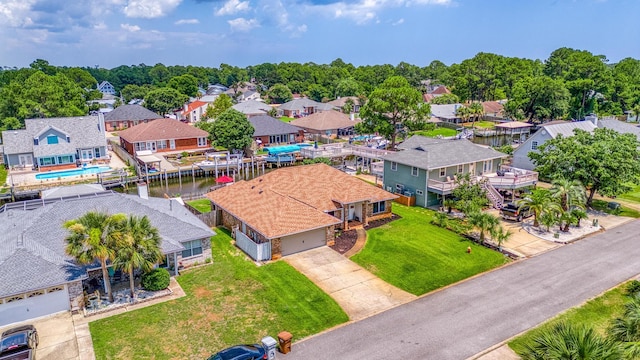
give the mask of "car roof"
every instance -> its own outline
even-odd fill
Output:
[[[32,325],[25,325],[13,328],[7,330],[2,333],[2,337],[21,332],[30,331],[35,331],[35,327]]]
[[[263,348],[258,344],[252,345],[239,345],[228,348],[221,351],[217,353],[222,360],[226,360],[245,359],[239,356],[248,354],[255,355],[262,355],[264,352]]]

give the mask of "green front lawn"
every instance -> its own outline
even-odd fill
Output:
[[[620,209],[616,210],[608,208],[608,201],[594,199],[592,202],[592,207],[596,210],[602,211],[607,213],[615,215],[636,218],[640,218],[640,212],[634,209],[628,208],[621,204]],[[615,199],[611,201],[615,202]]]
[[[447,137],[451,137],[457,135],[457,131],[453,129],[441,127],[439,127],[433,130],[431,130],[417,131],[412,133],[411,135],[418,135],[428,137],[436,137],[440,135],[440,136]]]
[[[293,117],[281,116],[279,119],[284,122],[288,123],[292,121],[293,120],[295,119]]]
[[[7,179],[8,171],[3,165],[0,165],[0,187],[5,185]]]
[[[495,123],[491,121],[479,121],[475,122],[475,126],[471,120],[470,122],[464,123],[463,126],[468,127],[476,126],[475,127],[475,128],[479,128],[488,129],[493,128],[495,125]]]
[[[576,325],[593,327],[599,334],[604,335],[612,319],[621,315],[624,309],[624,304],[629,300],[624,294],[624,286],[620,286],[594,299],[589,301],[580,307],[572,309],[538,327],[531,330],[522,335],[515,338],[508,343],[509,347],[521,356],[525,350],[525,344],[529,343],[543,331],[550,328],[555,324],[562,321]]]
[[[638,203],[640,203],[640,185],[631,185],[633,189],[629,192],[618,196],[619,198],[627,200]]]
[[[199,199],[195,200],[187,201],[187,205],[188,204],[196,209],[202,213],[207,213],[211,211],[211,201],[207,198],[203,198],[205,199]]]
[[[261,338],[268,335],[275,338],[278,332],[285,330],[291,332],[297,340],[348,321],[347,315],[330,297],[285,262],[280,261],[259,267],[249,260],[246,255],[232,245],[228,230],[216,229],[217,235],[212,238],[213,263],[187,272],[177,278],[187,295],[182,298],[95,321],[89,324],[97,359],[204,359],[223,348],[237,344],[259,342]]]
[[[393,203],[393,211],[403,218],[367,231],[367,241],[365,249],[350,258],[382,279],[412,294],[420,295],[505,264],[509,261],[505,256],[475,243],[453,232],[430,224],[434,211],[416,207],[408,207]],[[466,252],[468,245],[472,250],[471,255]]]

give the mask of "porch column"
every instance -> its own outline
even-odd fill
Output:
[[[175,251],[174,254],[174,274],[175,276],[179,275],[178,268],[179,266],[177,257],[177,253]]]

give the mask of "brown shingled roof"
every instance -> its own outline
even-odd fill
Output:
[[[350,116],[331,109],[330,111],[324,111],[315,113],[308,116],[291,121],[290,124],[298,127],[320,131],[347,128],[351,127],[361,121],[360,119],[350,120]]]
[[[173,119],[159,119],[154,121],[137,125],[118,133],[120,137],[130,143],[142,141],[162,140],[173,139],[186,139],[202,137],[207,137],[209,134],[205,131]]]
[[[278,169],[249,181],[243,181],[206,194],[213,202],[268,238],[274,238],[340,223],[340,220],[325,213],[341,208],[336,203],[345,204],[367,200],[374,202],[393,199],[397,196],[324,164],[312,164]]]

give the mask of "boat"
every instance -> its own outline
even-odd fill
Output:
[[[295,155],[291,153],[281,153],[283,154],[270,155],[265,158],[266,163],[293,163],[297,160],[296,159]]]
[[[241,167],[243,162],[242,155],[238,154],[230,154],[227,152],[222,153],[211,153],[205,154],[206,160],[195,163],[193,164],[205,171],[210,171],[219,169],[232,168],[237,168]]]

